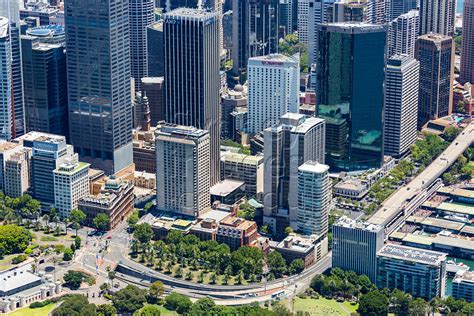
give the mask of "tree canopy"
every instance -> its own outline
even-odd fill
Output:
[[[146,300],[147,291],[139,288],[133,285],[127,285],[126,287],[116,292],[112,299],[113,304],[117,311],[123,313],[133,313],[143,307]]]
[[[88,300],[85,296],[81,295],[72,295],[64,300],[52,313],[53,316],[93,316],[97,315],[97,311],[95,305],[88,302]]]
[[[30,232],[26,229],[22,227],[15,225],[4,225],[0,227],[0,257],[11,254],[20,253],[24,251],[28,246],[32,240],[32,236]]]

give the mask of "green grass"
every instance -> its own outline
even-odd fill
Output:
[[[296,298],[294,302],[294,313],[300,311],[304,313],[307,312],[311,315],[317,316],[322,315],[335,315],[346,316],[355,311],[358,306],[351,306],[349,302],[339,303],[335,300],[329,300],[322,297],[318,299],[309,299],[311,298],[304,299]],[[291,308],[291,302],[290,305]]]
[[[40,240],[43,242],[54,242],[58,241],[58,238],[51,236],[41,236]]]
[[[175,316],[179,315],[174,311],[171,311],[167,309],[163,306],[161,306],[157,305],[160,311],[160,315],[163,316]]]
[[[346,301],[342,303],[344,307],[352,313],[356,313],[357,312],[358,304],[355,304],[353,305],[349,302]]]
[[[7,315],[9,316],[33,316],[31,315],[38,316],[46,316],[55,308],[56,304],[52,304],[39,308],[32,309],[28,307],[19,309],[12,312]]]
[[[14,256],[15,258],[16,254],[12,255],[5,256],[3,259],[0,260],[0,271],[6,270],[12,268],[14,266],[11,261]]]

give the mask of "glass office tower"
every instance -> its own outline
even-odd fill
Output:
[[[104,0],[99,2],[95,0],[67,0],[65,4],[65,13],[68,86],[70,134],[71,141],[83,161],[91,163],[94,168],[102,169],[108,174],[112,174],[126,167],[132,163],[132,120],[130,53],[129,20],[129,0]]]
[[[360,23],[332,23],[321,26],[319,36],[319,52],[317,73],[317,94],[318,98],[317,115],[326,120],[326,163],[330,165],[332,169],[350,171],[381,167],[383,159],[383,92],[386,31],[383,26]]]

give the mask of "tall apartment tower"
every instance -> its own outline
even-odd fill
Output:
[[[166,211],[193,218],[198,216],[203,212],[209,209],[210,205],[210,137],[207,131],[192,127],[168,124],[164,125],[158,125],[155,133],[156,145],[157,173],[157,209]]]
[[[414,57],[416,39],[418,35],[419,31],[419,22],[420,24],[419,14],[418,10],[412,10],[407,13],[401,15],[389,22],[388,33],[388,57],[398,54],[405,54]]]
[[[14,134],[14,126],[13,101],[12,103],[13,95],[13,91],[11,78],[12,76],[12,62],[11,47],[10,24],[9,19],[5,17],[0,17],[0,78],[2,83],[0,87],[0,140],[11,140]]]
[[[469,82],[474,84],[474,0],[464,0],[463,16],[462,37],[461,65],[460,70],[460,82],[463,83]]]
[[[366,4],[367,12],[367,17],[366,22],[371,24],[375,24],[382,25],[386,23],[386,9],[387,3],[385,3],[389,0],[367,0],[367,6]]]
[[[387,2],[386,11],[386,17],[388,22],[392,21],[401,15],[409,12],[409,11],[417,9],[417,0],[392,0]]]
[[[65,136],[68,138],[69,129],[68,122],[68,107],[67,84],[65,40],[61,40],[56,43],[49,43],[46,38],[40,36],[46,32],[44,28],[27,30],[28,35],[22,35],[22,56],[24,80],[25,114],[27,131],[37,131]],[[57,26],[52,32],[59,34],[64,38],[64,31],[61,26]]]
[[[324,163],[325,133],[325,122],[321,119],[294,113],[287,113],[281,117],[279,124],[264,130],[264,195],[263,199],[264,209],[264,217],[263,221],[271,227],[275,233],[281,234],[287,226],[291,226],[296,229],[298,217],[298,167],[309,160]]]
[[[303,43],[308,44],[308,33],[309,11],[309,4],[310,0],[299,0],[298,3],[298,18],[297,23],[298,37],[299,41]]]
[[[385,58],[385,44],[386,32],[383,26],[361,23],[331,23],[320,26],[319,43],[319,55],[317,71],[317,116],[326,119],[326,163],[336,170],[361,170],[381,167],[383,159],[383,89]]]
[[[388,59],[386,70],[385,87],[384,140],[384,154],[398,158],[402,157],[409,152],[411,145],[417,140],[417,122],[418,100],[419,70],[419,62],[412,57],[407,55],[395,55]]]
[[[163,25],[163,21],[159,21],[148,26],[147,29],[147,41],[148,63],[148,77],[164,77],[164,42]]]
[[[129,12],[130,34],[130,47],[131,75],[135,83],[135,91],[140,91],[141,83],[141,78],[148,76],[147,31],[147,27],[154,23],[154,0],[129,0]]]
[[[453,64],[453,41],[452,37],[438,34],[428,34],[420,36],[417,40],[416,45],[415,55],[420,64],[419,85],[418,127],[422,126],[430,120],[435,119],[449,115],[452,102]]]
[[[132,111],[130,60],[129,13],[129,0],[106,0],[99,3],[95,0],[67,0],[65,4],[65,17],[66,33],[69,112],[69,133],[72,144],[81,157],[82,161],[91,163],[92,167],[102,169],[108,174],[112,174],[128,166],[133,162],[132,147],[132,126],[133,122]]]
[[[24,103],[23,94],[23,81],[22,64],[21,51],[20,28],[20,19],[19,2],[15,0],[3,0],[0,4],[0,15],[8,19],[9,23],[8,31],[10,44],[10,56],[11,60],[10,65],[11,69],[10,80],[12,100],[11,99],[12,112],[13,118],[11,122],[11,138],[19,137],[25,133]]]
[[[279,54],[273,54],[264,56],[249,58],[248,63],[248,133],[252,134],[256,134],[271,126],[277,124],[281,116],[287,113],[298,113],[299,109],[299,54],[289,57]]]
[[[211,172],[211,186],[218,182],[220,178],[220,170],[219,166],[220,156],[220,86],[219,59],[220,55],[219,48],[219,13],[202,10],[181,8],[165,14],[164,19],[165,53],[165,113],[167,122],[187,126],[191,126],[209,131],[210,142]]]
[[[456,0],[420,0],[420,35],[432,33],[453,36],[455,28],[455,20]]]
[[[90,191],[89,170],[90,164],[71,160],[73,161],[67,161],[60,165],[53,171],[54,177],[54,196],[55,200],[54,204],[61,218],[67,218],[72,210],[77,208],[79,200],[89,195]]]
[[[328,231],[328,217],[331,204],[331,181],[328,174],[329,166],[315,161],[307,161],[298,168],[298,208],[297,223],[298,231],[306,235],[326,235]]]
[[[374,284],[376,282],[377,272],[377,254],[384,244],[384,230],[382,226],[371,224],[364,222],[358,222],[344,216],[342,216],[337,223],[332,226],[333,236],[332,268],[338,267],[346,271],[353,271],[359,274],[367,275]]]
[[[233,47],[232,55],[233,63],[233,72],[237,77],[237,81],[245,82],[247,77],[247,63],[249,58],[259,56],[277,53],[278,49],[279,7],[279,0],[242,0],[240,1],[233,1]]]

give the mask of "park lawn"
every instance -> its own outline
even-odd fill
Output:
[[[322,315],[337,315],[344,316],[348,315],[345,309],[335,300],[329,300],[322,297],[318,299],[312,299],[308,298],[306,299],[296,298],[294,302],[294,312],[300,311],[304,313],[307,312],[311,315],[317,316]],[[344,305],[346,308],[352,312],[352,309],[350,309]]]
[[[7,314],[9,316],[33,316],[31,315],[38,316],[46,316],[55,308],[57,304],[55,302],[54,304],[50,304],[46,306],[39,308],[32,309],[28,307],[19,309]]]
[[[344,307],[352,313],[356,313],[357,312],[358,304],[353,305],[349,302],[347,301],[345,301],[342,303]]]
[[[4,258],[0,260],[0,271],[8,270],[14,266],[11,261],[13,257],[14,257],[18,254],[13,254],[15,255],[8,255],[4,257]]]
[[[178,315],[175,311],[171,311],[165,308],[164,306],[156,305],[159,309],[160,311],[160,315],[163,316],[176,316]]]

